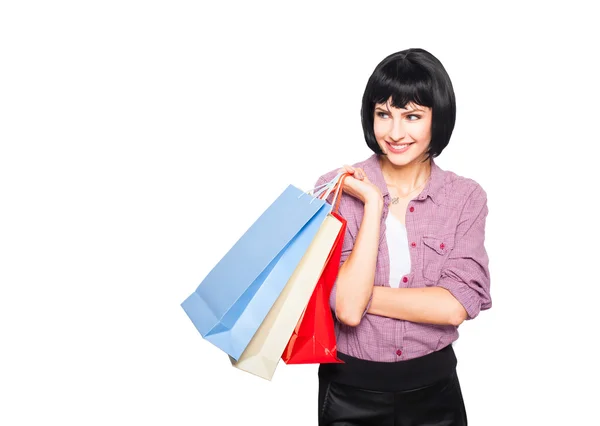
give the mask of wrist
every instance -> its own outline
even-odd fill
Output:
[[[374,196],[366,199],[364,205],[365,205],[365,209],[373,209],[382,210],[383,208],[383,199],[381,196],[377,197],[378,196]]]

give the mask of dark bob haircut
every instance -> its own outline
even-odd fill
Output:
[[[411,102],[432,109],[431,139],[426,158],[436,158],[448,144],[455,124],[456,110],[455,96],[450,78],[442,64],[438,59],[424,49],[416,48],[410,48],[390,55],[381,61],[377,66],[368,81],[363,95],[361,111],[361,120],[366,142],[369,148],[377,154],[384,155],[376,140],[374,133],[374,108],[377,103],[386,103],[391,95],[393,107],[404,108]]]

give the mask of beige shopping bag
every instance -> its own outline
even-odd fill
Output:
[[[266,379],[271,380],[284,350],[311,296],[322,273],[342,226],[341,222],[329,213],[324,221],[303,257],[280,295],[237,362],[230,357],[233,366]]]

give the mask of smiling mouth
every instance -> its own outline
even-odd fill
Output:
[[[388,142],[386,142],[386,143],[392,152],[397,153],[401,153],[406,151],[414,142],[402,144],[392,144]]]

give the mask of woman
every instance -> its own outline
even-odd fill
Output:
[[[467,425],[467,417],[456,370],[457,361],[451,345],[458,337],[458,325],[491,307],[488,259],[484,246],[485,224],[488,211],[486,193],[475,181],[438,168],[434,160],[449,143],[455,120],[455,97],[450,79],[441,63],[426,50],[413,48],[390,55],[377,66],[369,80],[363,96],[361,114],[366,144],[375,153],[363,162],[340,169],[352,174],[345,181],[339,212],[348,221],[338,278],[330,300],[336,319],[337,350],[344,364],[322,364],[319,368],[319,425]],[[322,176],[316,185],[330,181],[340,170],[334,170]]]

